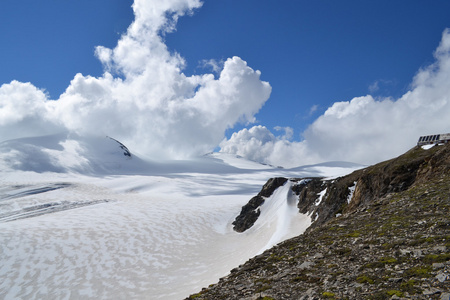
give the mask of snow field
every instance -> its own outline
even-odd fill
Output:
[[[269,178],[281,176],[288,177],[329,176],[348,173],[356,168],[336,163],[285,170],[246,161],[236,157],[221,157],[219,153],[190,161],[160,162],[147,162],[135,156],[131,159],[123,156],[123,152],[109,149],[118,143],[110,140],[96,141],[81,139],[68,143],[61,135],[42,139],[26,139],[0,144],[0,299],[182,299],[225,276],[233,268],[281,241],[301,233],[311,224],[310,217],[298,213],[296,198],[290,189],[290,181],[275,191],[261,207],[261,214],[254,226],[244,233],[233,232],[231,224],[242,208],[261,188]]]

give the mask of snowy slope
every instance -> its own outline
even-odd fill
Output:
[[[226,164],[242,169],[248,169],[259,170],[272,169],[276,168],[274,166],[257,162],[247,160],[240,156],[226,153],[222,153],[214,152],[215,153],[210,153],[205,156],[215,158],[220,160]]]
[[[311,222],[308,216],[299,214],[287,184],[275,191],[263,206],[261,216],[253,227],[241,235],[232,230],[231,224],[243,205],[260,190],[269,177],[335,176],[347,173],[358,167],[340,164],[320,165],[286,170],[260,165],[237,158],[225,158],[213,155],[189,161],[155,162],[141,159],[132,152],[130,157],[119,142],[105,137],[84,137],[65,133],[59,135],[10,141],[0,144],[0,299],[81,299],[180,299],[216,281],[242,262],[281,241],[304,231]]]

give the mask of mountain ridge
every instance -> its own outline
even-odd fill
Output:
[[[262,196],[269,197],[274,190],[282,185],[288,180],[294,182],[292,190],[298,197],[298,207],[300,213],[307,214],[313,218],[315,226],[320,225],[336,215],[350,212],[359,206],[368,203],[377,197],[382,197],[393,192],[398,192],[408,189],[416,180],[420,182],[428,179],[437,172],[448,172],[450,161],[442,157],[447,151],[445,145],[442,149],[438,146],[426,150],[417,146],[396,158],[354,171],[350,174],[332,179],[321,177],[285,178],[272,178],[268,180],[261,192],[265,190],[267,186],[272,186],[271,192]],[[242,232],[250,228],[256,220],[255,215],[260,206],[264,204],[264,199],[259,194],[249,201],[235,220],[235,231]],[[427,166],[423,166],[425,162]]]
[[[197,294],[191,295],[189,299],[398,299],[449,299],[450,248],[450,197],[450,143],[426,150],[416,147],[396,158],[354,172],[348,175],[334,179],[312,178],[308,181],[301,179],[288,179],[300,183],[292,187],[299,198],[298,205],[299,212],[312,215],[313,223],[304,234],[285,241],[257,256],[231,271],[229,275]]]

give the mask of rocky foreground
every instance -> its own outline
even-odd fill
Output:
[[[303,234],[279,244],[231,271],[229,275],[187,299],[407,299],[450,299],[450,144],[426,150],[416,148],[395,159],[358,171],[334,181],[323,181],[330,188],[321,207],[306,205],[304,201],[314,203],[314,199],[302,198],[301,188],[299,192],[299,208],[312,214],[320,211],[322,218],[316,222]],[[357,182],[351,201],[346,202],[349,192],[343,193],[339,186],[350,186],[353,182]],[[339,193],[332,192],[335,182]],[[328,219],[322,219],[325,211]]]

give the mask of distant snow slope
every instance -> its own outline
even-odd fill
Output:
[[[232,154],[216,152],[214,153],[210,153],[205,156],[210,157],[218,159],[222,161],[226,164],[242,169],[252,169],[257,170],[272,169],[276,168],[274,166],[257,162],[248,160],[240,156]]]
[[[236,157],[208,156],[188,161],[156,162],[141,159],[132,153],[129,157],[120,143],[107,137],[84,137],[66,133],[58,135],[9,141],[0,143],[0,299],[180,299],[216,281],[242,262],[285,239],[302,233],[312,221],[308,216],[299,214],[287,185],[277,190],[264,204],[261,216],[253,228],[241,234],[232,231],[231,224],[243,205],[253,196],[257,194],[266,180],[272,177],[334,176],[346,174],[360,166],[332,163],[286,170],[265,166]]]

